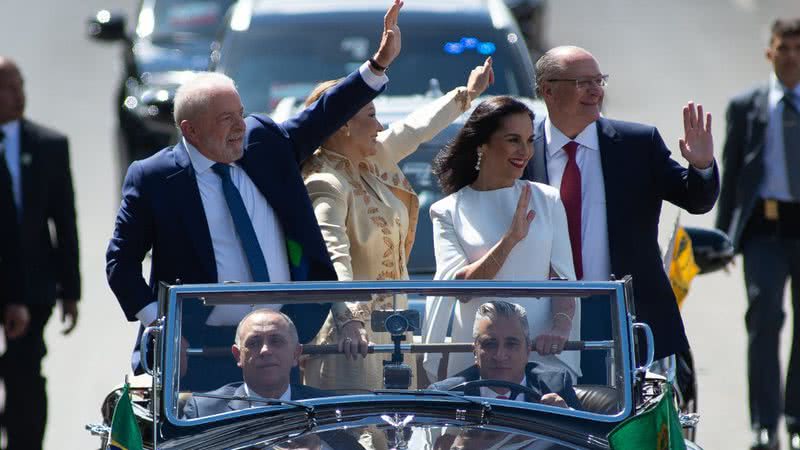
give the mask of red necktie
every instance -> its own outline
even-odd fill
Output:
[[[574,267],[577,279],[580,281],[583,277],[582,261],[581,222],[581,212],[582,208],[581,193],[581,173],[576,161],[576,155],[579,144],[573,141],[569,141],[563,148],[567,155],[568,160],[563,173],[560,189],[560,195],[566,211],[569,235],[572,251]]]

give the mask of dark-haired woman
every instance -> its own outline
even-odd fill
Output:
[[[565,211],[556,188],[519,179],[533,152],[533,112],[524,104],[510,97],[502,96],[487,100],[478,105],[458,135],[440,152],[434,163],[434,169],[444,193],[449,195],[431,206],[437,268],[436,279],[547,280],[551,275],[575,280]],[[580,375],[579,352],[562,352],[566,340],[579,338],[579,309],[573,298],[534,299],[518,301],[527,309],[533,349],[531,360],[568,369],[574,380]],[[442,327],[455,307],[452,335],[452,342],[472,342],[475,311],[486,299],[473,298],[466,301],[457,301],[451,297],[438,297],[427,300],[424,340],[431,343],[444,341],[446,330]],[[451,376],[475,363],[471,354],[450,353],[445,374]],[[426,354],[424,364],[430,378],[439,379],[440,355]]]

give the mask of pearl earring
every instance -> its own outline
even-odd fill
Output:
[[[350,126],[346,127],[346,137],[350,137],[351,135],[349,127]]]
[[[479,150],[477,152],[477,159],[475,167],[475,170],[478,171],[480,170],[480,165],[482,157],[483,152]]]

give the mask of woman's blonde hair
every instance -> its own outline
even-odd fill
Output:
[[[327,91],[341,82],[345,78],[340,78],[322,82],[318,84],[308,96],[305,101],[305,106],[309,106],[315,102]]]

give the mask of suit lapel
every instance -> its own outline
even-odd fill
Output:
[[[228,408],[235,411],[249,408],[251,405],[249,401],[239,400],[229,400],[227,403]],[[233,396],[240,397],[247,397],[247,392],[246,392],[244,383],[243,383],[234,391]]]
[[[549,178],[547,172],[547,152],[544,125],[544,121],[540,121],[535,127],[534,148],[534,153],[532,157],[533,181],[545,184],[549,184]]]
[[[175,164],[175,172],[166,177],[168,187],[165,191],[173,196],[171,203],[175,208],[177,215],[183,224],[182,229],[187,232],[196,252],[200,263],[203,267],[206,276],[202,277],[210,282],[217,282],[216,262],[212,244],[207,220],[197,184],[196,177],[187,152],[180,141],[171,151]]]
[[[753,100],[753,107],[748,113],[747,120],[751,129],[751,144],[747,155],[745,155],[745,162],[754,160],[763,152],[765,145],[766,130],[769,118],[769,106],[768,102],[769,94],[768,87],[765,86],[759,89]]]
[[[609,245],[609,253],[612,269],[616,268],[614,254],[617,226],[616,218],[625,218],[624,206],[620,202],[629,196],[624,191],[624,186],[618,181],[624,179],[624,171],[626,167],[624,156],[619,148],[620,137],[608,120],[601,118],[597,121],[598,139],[606,202],[606,217]]]
[[[21,182],[22,194],[22,216],[21,220],[22,224],[21,234],[25,234],[27,230],[32,232],[37,228],[33,225],[35,220],[35,209],[37,205],[36,199],[39,197],[38,192],[46,183],[37,183],[35,179],[40,179],[41,177],[36,176],[37,169],[41,172],[41,164],[46,162],[38,160],[41,155],[37,150],[34,136],[30,132],[29,125],[24,118],[20,122],[19,153],[19,158]]]

